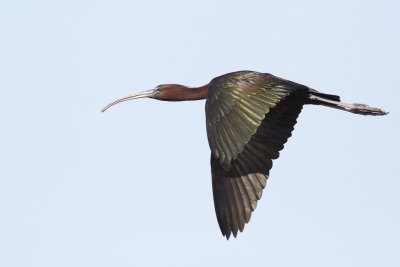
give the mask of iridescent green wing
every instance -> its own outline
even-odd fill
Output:
[[[232,233],[236,237],[238,231],[243,231],[245,223],[249,222],[252,213],[255,209],[258,201],[261,197],[269,175],[269,171],[272,167],[272,159],[276,159],[279,155],[279,151],[283,149],[284,144],[290,136],[302,107],[301,103],[297,102],[287,105],[287,101],[293,97],[290,96],[270,111],[249,141],[244,147],[243,151],[239,153],[236,159],[231,162],[229,167],[221,163],[211,155],[211,162],[213,193],[214,202],[217,219],[222,233],[228,239]]]
[[[272,159],[277,159],[284,144],[290,136],[304,102],[300,96],[307,91],[307,87],[267,74],[248,72],[240,72],[226,75],[217,78],[210,83],[206,107],[207,129],[210,147],[212,151],[211,160],[213,194],[216,213],[221,231],[228,239],[232,233],[235,237],[238,231],[242,231],[245,225],[250,219],[252,211],[256,208],[257,202],[260,199],[272,166]]]
[[[209,85],[206,106],[206,117],[208,140],[213,156],[221,163],[229,164],[231,160],[236,158],[243,149],[245,145],[255,133],[268,112],[278,103],[293,91],[293,85],[284,80],[269,74],[265,74],[254,72],[235,72],[218,77],[212,80]]]

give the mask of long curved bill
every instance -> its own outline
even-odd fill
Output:
[[[102,112],[106,111],[106,110],[112,106],[121,102],[133,99],[149,97],[152,97],[156,91],[156,89],[153,89],[149,90],[141,92],[131,95],[118,99],[112,102],[103,108],[101,111]]]

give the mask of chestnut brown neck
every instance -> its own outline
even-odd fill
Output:
[[[187,87],[182,85],[174,84],[168,84],[159,86],[159,92],[152,97],[159,100],[168,101],[180,101],[195,100],[206,99],[208,90],[208,84],[200,87]]]

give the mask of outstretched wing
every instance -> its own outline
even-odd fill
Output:
[[[283,145],[290,136],[303,104],[295,95],[295,90],[286,83],[270,82],[267,88],[268,83],[264,81],[261,90],[254,87],[245,93],[245,97],[235,98],[229,113],[227,108],[220,108],[214,107],[213,110],[219,114],[219,120],[208,118],[212,117],[211,113],[207,113],[207,122],[209,141],[212,152],[211,159],[213,194],[216,213],[219,225],[223,235],[229,238],[232,232],[236,237],[238,230],[242,231],[245,225],[250,219],[252,211],[256,208],[257,202],[261,197],[262,191],[265,187],[272,164],[272,159],[278,158],[280,149],[283,149]],[[217,103],[224,106],[223,94],[228,94],[230,89],[225,88],[228,92],[221,93],[214,101],[209,103],[206,109],[210,107],[210,103]],[[253,114],[251,123],[243,124],[249,116]],[[241,107],[247,100],[250,105],[245,109]],[[254,115],[259,114],[259,122]],[[246,88],[237,90],[246,91]]]

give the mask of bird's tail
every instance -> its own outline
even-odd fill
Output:
[[[377,108],[371,107],[367,105],[358,103],[350,104],[340,102],[340,97],[335,95],[325,94],[312,89],[310,89],[308,98],[309,98],[311,104],[321,105],[342,110],[350,112],[357,114],[366,115],[372,115],[374,116],[385,115],[389,113]]]

